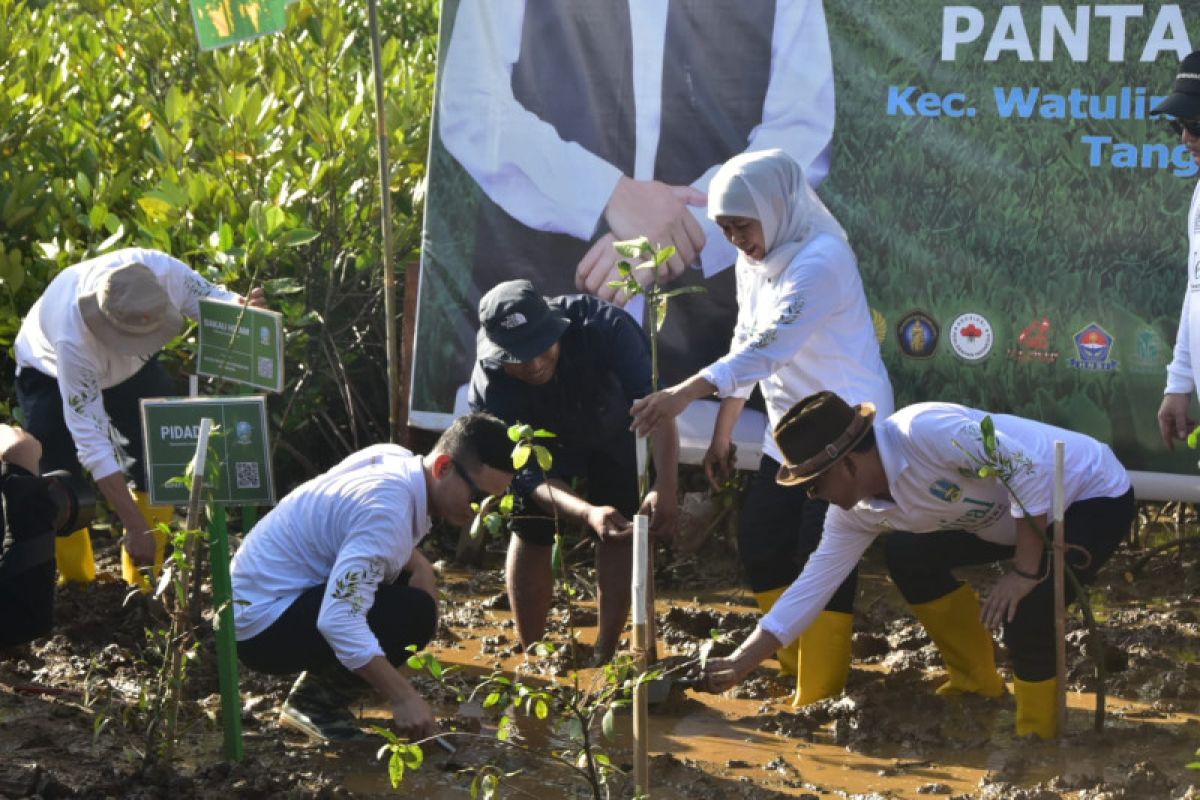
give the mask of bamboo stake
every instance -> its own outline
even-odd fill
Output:
[[[649,551],[649,519],[643,514],[634,517],[633,536],[632,605],[634,648],[634,657],[640,671],[647,669],[647,656],[649,643],[647,617],[647,599]],[[638,796],[649,798],[648,719],[648,683],[640,680],[635,684],[633,702],[634,708],[633,721],[634,769],[635,785]]]
[[[1065,735],[1067,722],[1066,691],[1067,676],[1065,639],[1066,631],[1065,586],[1064,561],[1065,557],[1065,486],[1064,475],[1065,445],[1063,441],[1055,441],[1055,476],[1053,505],[1054,527],[1053,567],[1056,649],[1056,713],[1058,737]]]

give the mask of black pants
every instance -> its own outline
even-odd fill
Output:
[[[23,367],[16,381],[17,398],[25,418],[25,428],[41,442],[43,447],[42,472],[62,469],[82,478],[83,471],[78,459],[75,444],[64,418],[62,398],[57,380],[33,368]],[[123,449],[132,461],[126,472],[141,491],[146,489],[140,404],[142,398],[178,396],[178,385],[154,356],[136,373],[121,383],[102,391],[104,408],[114,426],[127,442]]]
[[[887,564],[893,580],[909,604],[927,603],[949,594],[962,584],[950,572],[956,567],[1011,559],[1016,548],[988,542],[962,530],[917,534],[900,532],[889,534],[885,543]],[[1068,549],[1066,560],[1082,584],[1090,584],[1129,532],[1136,513],[1136,501],[1131,490],[1121,497],[1088,499],[1071,504],[1065,511],[1066,543],[1084,548],[1088,556],[1076,549]],[[1013,621],[1004,626],[1003,637],[1011,658],[1016,677],[1026,681],[1043,681],[1055,676],[1055,644],[1053,580],[1042,580],[1019,604]],[[1076,595],[1069,579],[1066,586],[1066,603],[1071,603]],[[1039,568],[1039,574],[1045,573],[1050,556],[1048,547]],[[1053,525],[1049,525],[1048,535],[1053,535]]]
[[[740,558],[752,590],[757,593],[788,586],[795,580],[820,542],[828,502],[809,498],[803,486],[780,486],[775,479],[780,464],[765,454],[747,492],[740,517],[738,542]],[[857,567],[841,584],[825,608],[832,611],[852,612],[857,586]]]
[[[56,577],[53,521],[55,517],[55,508],[47,492],[45,481],[14,465],[4,464],[2,482],[3,514],[0,518],[0,648],[23,643],[48,634],[52,626],[55,581]]]
[[[621,458],[609,453],[594,451],[588,454],[585,460],[579,461],[581,467],[573,477],[582,481],[582,492],[589,502],[595,505],[612,506],[631,521],[639,508],[638,481],[635,454],[632,445],[628,450],[628,458]],[[528,544],[550,546],[554,540],[554,517],[546,513],[531,497],[521,498],[521,507],[513,524],[513,533]],[[591,529],[587,528],[587,534],[593,535]],[[633,436],[628,436],[631,444]]]
[[[320,585],[307,590],[269,627],[252,638],[237,643],[240,661],[251,669],[270,674],[292,674],[305,670],[314,670],[333,667],[339,663],[333,650],[317,627],[317,620],[326,586]],[[379,585],[374,602],[366,614],[367,622],[392,665],[402,664],[410,656],[409,647],[423,648],[433,637],[437,622],[436,603],[427,592],[403,584],[404,575],[396,583]]]

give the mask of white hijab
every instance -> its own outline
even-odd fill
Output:
[[[715,221],[718,216],[748,217],[760,221],[767,255],[759,262],[738,251],[738,265],[773,278],[783,271],[796,255],[819,233],[828,233],[847,240],[845,231],[808,184],[800,165],[781,149],[741,153],[725,163],[713,177],[708,190],[708,216]]]

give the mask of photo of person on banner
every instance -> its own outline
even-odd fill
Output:
[[[477,206],[463,203],[461,219],[440,221],[449,233],[473,227],[470,264],[455,264],[433,234],[422,270],[422,325],[455,324],[472,322],[472,306],[484,292],[505,279],[528,278],[548,296],[583,290],[622,305],[627,299],[606,284],[617,277],[612,242],[643,235],[678,250],[659,276],[662,281],[704,285],[708,290],[673,309],[660,339],[672,381],[725,353],[736,313],[732,266],[737,253],[703,212],[707,186],[719,166],[738,152],[779,147],[795,158],[815,187],[827,176],[834,117],[834,86],[824,9],[819,0],[788,0],[750,4],[727,2],[545,2],[463,0],[452,17],[454,26],[445,45],[435,136],[481,192]],[[452,320],[432,319],[438,294],[448,295]],[[418,331],[418,341],[446,352],[427,331]],[[448,372],[464,381],[469,365],[465,359]],[[473,331],[454,330],[465,354]],[[431,208],[450,209],[431,195]]]

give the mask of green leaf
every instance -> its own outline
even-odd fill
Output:
[[[650,241],[645,237],[638,237],[640,238],[614,242],[614,248],[618,254],[626,258],[635,258],[641,254],[644,246],[648,245]]]
[[[604,736],[610,740],[615,740],[616,736],[615,732],[614,709],[610,704],[602,718],[602,731]]]
[[[501,698],[501,693],[497,691],[490,693],[485,699],[482,705],[483,708],[489,708],[500,702]]]
[[[1200,426],[1196,426],[1189,434],[1187,438],[1187,446],[1191,449],[1196,449],[1200,444]]]
[[[694,285],[684,286],[669,290],[660,292],[659,297],[663,299],[668,299],[680,295],[696,293],[702,293],[707,291],[706,287]]]
[[[531,454],[532,449],[530,445],[522,443],[515,447],[511,455],[513,465],[514,469],[519,470],[523,468],[527,462]]]
[[[668,302],[666,298],[661,298],[655,307],[655,333],[660,332],[665,323],[668,307]]]
[[[499,506],[500,513],[507,516],[513,512],[515,501],[515,496],[511,494],[506,494],[500,499]]]
[[[521,425],[512,425],[507,430],[507,434],[509,439],[514,442],[519,442],[521,439]]]
[[[659,250],[655,255],[653,261],[654,266],[660,266],[676,254],[677,248],[673,246],[669,246]]]
[[[552,456],[549,450],[542,446],[534,446],[533,449],[539,466],[543,472],[547,471],[551,468],[553,461]]]
[[[422,669],[424,663],[423,658],[419,655],[413,655],[408,658],[406,662],[408,667],[414,670],[418,670]]]
[[[564,575],[562,551],[561,535],[556,533],[554,539],[552,550],[552,574],[557,575]]]
[[[294,228],[279,236],[276,242],[279,246],[288,247],[292,247],[301,246],[310,242],[317,238],[320,234],[316,231],[304,228]]]
[[[485,519],[485,524],[489,532],[493,535],[498,534],[503,524],[503,519],[499,514],[493,513],[489,513]]]
[[[556,438],[556,434],[550,431],[543,429],[536,429],[533,434],[534,438]]]
[[[538,698],[534,705],[534,711],[537,718],[542,720],[546,719],[549,713],[549,707],[544,698]]]
[[[990,458],[994,458],[997,450],[997,445],[994,424],[992,418],[989,414],[981,420],[980,426],[982,434],[985,453]]]

